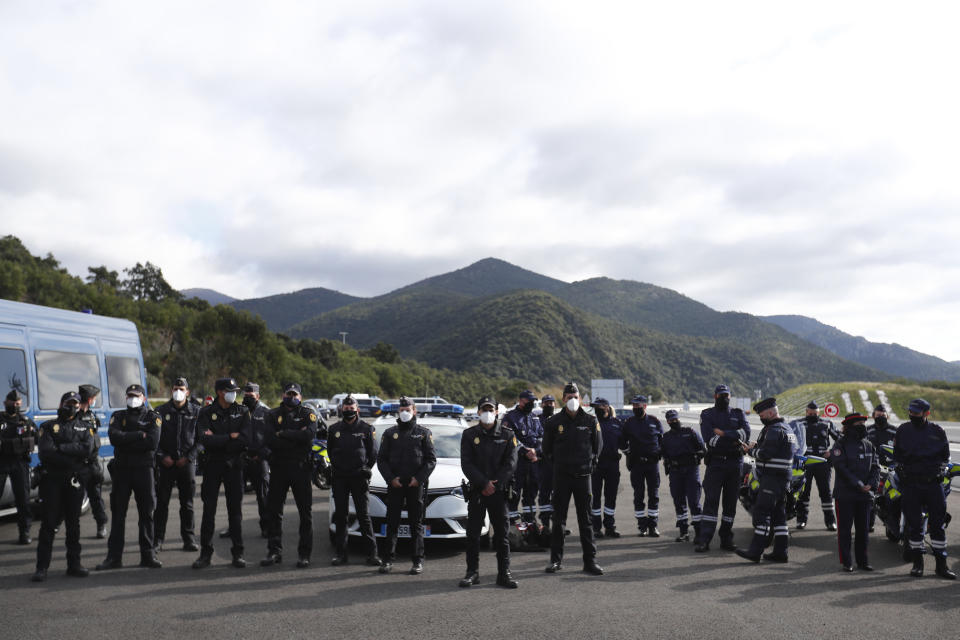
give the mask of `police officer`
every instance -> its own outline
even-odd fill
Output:
[[[387,553],[379,573],[390,573],[396,556],[397,537],[403,508],[407,509],[413,550],[411,575],[420,575],[423,571],[424,545],[424,504],[427,482],[436,465],[436,456],[431,431],[416,423],[416,405],[406,395],[399,398],[398,423],[386,429],[383,435],[377,461],[378,469],[387,484]]]
[[[846,572],[853,572],[853,559],[851,555],[851,526],[856,527],[855,554],[857,566],[864,571],[873,571],[867,556],[869,522],[873,504],[873,491],[878,483],[880,471],[879,460],[872,443],[866,438],[866,415],[848,414],[842,422],[843,431],[830,453],[829,460],[837,472],[835,489],[836,513],[838,524],[838,546],[842,570]]]
[[[256,496],[260,528],[262,537],[268,537],[268,531],[269,513],[267,508],[270,479],[269,449],[265,445],[268,429],[266,422],[269,408],[260,401],[260,388],[258,384],[253,382],[247,382],[243,388],[243,405],[250,411],[251,427],[251,436],[244,458],[244,481],[250,483]]]
[[[37,583],[45,580],[51,559],[54,536],[62,515],[65,523],[67,559],[67,574],[76,577],[86,577],[90,572],[81,565],[80,527],[79,519],[89,459],[93,456],[93,437],[89,429],[77,416],[81,398],[77,392],[68,392],[62,396],[56,418],[40,425],[38,451],[43,470],[40,488],[43,511],[38,545],[36,570],[31,579]]]
[[[817,486],[826,528],[831,531],[836,531],[834,506],[831,493],[832,466],[825,464],[811,465],[805,472],[806,482],[800,496],[797,507],[797,529],[804,529],[807,523],[811,491],[815,479]],[[835,441],[840,436],[832,422],[819,416],[819,407],[815,401],[811,401],[806,407],[805,428],[806,454],[824,457],[831,448],[831,439]]]
[[[637,395],[632,398],[633,414],[623,424],[620,448],[626,451],[628,469],[634,494],[635,515],[640,536],[659,537],[660,533],[657,527],[659,515],[659,492],[660,480],[659,465],[663,428],[659,419],[647,413],[648,398],[644,395]]]
[[[502,422],[497,425],[498,405],[495,399],[485,395],[478,401],[479,424],[463,431],[461,438],[461,468],[469,483],[466,494],[468,513],[466,541],[466,576],[459,582],[459,587],[469,587],[479,583],[479,540],[485,512],[489,513],[498,565],[496,584],[505,588],[517,588],[517,584],[510,571],[510,545],[507,537],[508,525],[508,510],[506,493],[513,478],[518,457],[518,441],[511,429]]]
[[[539,460],[542,455],[542,445],[543,429],[539,418],[533,414],[536,397],[531,390],[525,390],[519,394],[516,407],[507,413],[502,419],[502,423],[513,431],[519,442],[518,458],[514,480],[514,491],[510,503],[509,515],[511,522],[515,522],[521,517],[518,508],[522,502],[523,508],[523,522],[530,524],[536,523],[536,505],[540,484],[540,469]]]
[[[184,551],[198,551],[199,547],[196,542],[194,509],[193,505],[196,487],[196,463],[198,448],[196,425],[200,407],[189,399],[189,386],[186,378],[180,377],[173,382],[170,400],[156,409],[161,418],[161,432],[156,455],[158,464],[157,481],[157,505],[154,516],[154,528],[155,547],[159,552],[162,548],[168,518],[169,500],[176,485],[180,507],[180,531]]]
[[[94,434],[94,442],[95,450],[89,462],[88,482],[85,488],[90,504],[91,511],[97,525],[96,538],[101,539],[106,538],[108,518],[105,503],[102,497],[102,485],[104,478],[103,470],[99,457],[101,442],[99,435],[100,421],[91,409],[95,404],[101,390],[93,384],[81,384],[78,389],[81,401],[78,416]]]
[[[670,409],[664,414],[669,427],[662,439],[662,451],[665,471],[668,476],[671,496],[674,503],[679,533],[676,542],[685,542],[690,540],[688,519],[692,524],[696,538],[699,533],[701,520],[701,487],[699,471],[700,461],[705,453],[705,446],[701,436],[696,430],[682,425],[677,410]]]
[[[542,528],[541,533],[541,546],[549,546],[553,508],[551,503],[552,499],[552,485],[553,473],[552,462],[541,455],[538,463],[540,467],[539,473],[540,481],[540,489],[538,495],[538,508]],[[541,413],[540,418],[541,426],[555,413],[556,403],[554,396],[547,394],[541,398]]]
[[[241,390],[234,378],[222,378],[215,381],[216,400],[200,410],[197,421],[197,431],[200,444],[204,449],[206,458],[201,489],[203,508],[201,527],[200,556],[192,565],[196,570],[210,566],[214,549],[212,544],[220,484],[224,486],[231,540],[232,566],[242,569],[247,565],[243,557],[242,522],[243,477],[242,472],[242,455],[250,438],[250,415],[247,408],[236,402],[237,391]]]
[[[564,387],[562,399],[563,409],[548,420],[544,426],[543,453],[553,462],[553,500],[554,516],[557,520],[552,530],[551,547],[551,562],[546,569],[546,573],[555,573],[561,570],[563,557],[564,533],[562,522],[569,506],[571,494],[574,498],[583,557],[583,571],[595,575],[603,575],[603,570],[596,562],[596,549],[591,522],[591,474],[598,461],[602,446],[600,427],[596,418],[586,413],[580,405],[580,393],[576,384],[569,382]]]
[[[30,485],[30,460],[38,435],[37,428],[34,422],[21,412],[22,396],[18,390],[12,389],[5,397],[4,410],[0,417],[0,497],[4,491],[7,479],[9,477],[13,492],[17,513],[17,521],[19,533],[18,544],[25,545],[30,544],[31,510],[29,501]]]
[[[775,398],[766,398],[753,406],[764,425],[755,447],[755,455],[759,486],[759,493],[753,509],[753,519],[754,533],[748,550],[736,549],[738,555],[753,562],[759,562],[761,558],[774,562],[784,563],[788,562],[789,531],[786,522],[786,499],[792,473],[793,458],[797,451],[796,437],[778,412]],[[762,554],[769,538],[771,526],[773,530],[773,552]]]
[[[922,577],[924,568],[924,547],[922,517],[924,511],[928,514],[927,527],[936,564],[936,575],[953,581],[957,575],[948,569],[945,531],[946,499],[942,487],[942,465],[949,461],[950,453],[948,441],[944,431],[939,425],[928,420],[931,406],[926,400],[918,398],[908,403],[909,422],[904,423],[897,429],[894,446],[894,457],[899,465],[900,488],[902,493],[902,507],[908,531],[904,533],[908,538],[914,561],[910,576]]]
[[[332,470],[331,489],[334,505],[333,521],[335,528],[335,555],[331,562],[335,566],[346,564],[348,560],[348,536],[347,519],[350,499],[352,496],[359,531],[364,540],[367,553],[367,565],[379,566],[381,561],[377,554],[376,540],[368,510],[369,484],[377,457],[377,447],[374,427],[359,418],[359,408],[356,399],[348,395],[341,403],[342,419],[328,430],[327,448]]]
[[[154,544],[154,513],[156,506],[155,477],[156,452],[160,437],[161,417],[145,404],[145,391],[140,384],[132,384],[126,388],[126,409],[118,411],[111,416],[108,428],[110,440],[114,447],[114,458],[110,465],[112,488],[110,497],[112,520],[107,556],[95,569],[100,570],[114,569],[122,566],[122,555],[124,544],[126,514],[132,492],[138,509],[139,544],[141,555],[140,567],[161,568],[163,564],[157,559]]]
[[[621,455],[618,450],[622,437],[622,427],[620,421],[614,416],[608,401],[603,398],[596,398],[592,404],[601,429],[602,446],[597,465],[592,474],[592,525],[595,538],[609,537],[614,538],[621,537],[615,526],[615,509],[620,477],[620,463]],[[603,508],[601,512],[601,497],[603,502]],[[601,530],[601,523],[605,530]]]
[[[707,552],[717,526],[717,517],[722,498],[722,520],[719,528],[720,546],[723,550],[736,551],[732,531],[737,505],[739,487],[742,477],[742,457],[748,446],[750,428],[744,413],[740,408],[730,408],[730,389],[726,384],[720,384],[715,389],[715,405],[702,411],[700,417],[700,433],[707,447],[705,476],[703,481],[704,501],[702,510],[700,534],[696,541],[695,552]]]
[[[269,532],[267,557],[261,561],[261,567],[280,563],[282,558],[282,515],[288,489],[292,491],[299,516],[298,568],[305,568],[309,566],[312,553],[312,465],[311,454],[313,441],[316,437],[318,416],[309,406],[302,403],[302,388],[297,382],[286,383],[281,406],[268,413],[265,446],[269,449],[272,465],[268,495]]]
[[[892,454],[887,453],[886,446],[892,449],[897,429],[895,425],[890,423],[884,406],[880,404],[874,408],[873,415],[874,423],[867,426],[867,438],[873,446],[882,467],[890,467],[893,463]],[[869,532],[874,532],[876,509],[871,509],[870,514]],[[875,493],[879,495],[882,490],[882,486],[874,486]],[[898,512],[895,517],[898,522],[901,515]]]

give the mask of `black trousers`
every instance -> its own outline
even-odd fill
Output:
[[[154,513],[156,506],[155,479],[155,471],[153,467],[122,467],[115,464],[112,475],[112,488],[110,496],[112,523],[108,544],[108,557],[120,559],[124,548],[125,528],[126,515],[131,495],[135,498],[138,514],[139,547],[142,554],[152,554],[154,546]]]
[[[212,545],[217,507],[221,483],[224,487],[230,534],[232,543],[231,552],[234,557],[243,555],[242,525],[242,513],[243,485],[242,464],[239,459],[211,459],[206,462],[202,477],[201,494],[203,505],[201,528],[201,555],[212,556],[214,550]]]
[[[196,468],[194,462],[188,462],[180,468],[175,465],[168,468],[160,466],[157,472],[157,504],[154,516],[154,532],[155,544],[164,540],[169,510],[169,503],[172,495],[173,487],[177,488],[180,507],[179,513],[180,519],[180,535],[185,544],[194,543],[196,538],[195,532],[194,499],[196,488]]]
[[[637,462],[631,464],[630,477],[634,495],[635,516],[641,528],[658,523],[659,513],[659,490],[661,479],[659,471],[659,465],[657,461]]]
[[[30,481],[30,467],[28,461],[18,460],[4,461],[0,467],[0,497],[2,497],[6,482],[9,477],[14,497],[17,513],[18,530],[22,533],[28,532],[31,526],[32,516],[29,503]]]
[[[57,472],[48,472],[41,482],[40,489],[43,511],[37,550],[37,569],[46,570],[50,564],[55,530],[63,516],[66,533],[66,555],[68,568],[80,566],[81,545],[79,520],[84,491],[83,486],[73,486],[72,480],[73,476]]]
[[[597,551],[591,523],[591,475],[573,475],[560,471],[555,467],[553,482],[553,509],[559,522],[563,522],[568,509],[571,495],[573,495],[584,562],[586,563],[594,560]],[[562,562],[564,546],[564,531],[563,526],[554,526],[551,533],[551,562]]]
[[[309,461],[278,460],[271,469],[267,508],[269,514],[268,537],[268,552],[280,554],[282,550],[282,520],[284,505],[288,491],[292,492],[299,516],[299,528],[298,557],[307,559],[311,558],[313,541],[312,516],[312,489],[311,476],[312,466]]]
[[[532,462],[524,457],[518,460],[516,472],[513,479],[514,487],[514,496],[510,501],[508,515],[515,520],[521,517],[521,513],[518,509],[522,501],[522,521],[530,523],[535,522],[537,509],[536,504],[540,489],[541,480],[540,475],[541,468],[539,462]]]
[[[619,460],[599,464],[594,470],[591,477],[592,496],[592,507],[591,511],[593,528],[599,530],[601,526],[610,529],[615,528],[615,508],[620,479],[620,473]],[[601,511],[601,499],[604,505]]]
[[[424,522],[425,486],[395,488],[388,485],[387,494],[387,523],[386,542],[387,548],[386,561],[393,562],[396,556],[397,535],[403,508],[407,509],[412,543],[412,558],[413,562],[420,561],[424,558]]]
[[[732,529],[736,512],[739,487],[742,480],[742,465],[739,457],[725,460],[714,460],[707,466],[703,482],[704,500],[702,510],[699,543],[708,544],[712,539],[717,527],[718,513],[722,498],[722,517],[718,535],[722,542],[732,541],[733,535]]]
[[[832,465],[822,463],[813,466],[806,470],[806,483],[801,493],[797,507],[797,522],[806,522],[808,518],[811,493],[814,481],[816,482],[822,510],[824,515],[825,524],[833,523],[835,518],[834,505],[831,488],[832,474]]]
[[[86,483],[85,490],[90,503],[91,512],[98,526],[105,526],[108,521],[105,502],[102,496],[102,481],[97,482],[90,480]]]
[[[369,482],[365,477],[359,476],[348,477],[335,475],[332,479],[331,485],[334,507],[333,521],[335,528],[334,538],[336,555],[340,557],[346,557],[348,550],[347,542],[348,536],[347,520],[349,508],[349,501],[352,496],[359,529],[364,540],[368,556],[372,557],[377,554],[376,540],[368,510],[369,496],[368,497]]]
[[[553,478],[553,462],[545,459],[540,459],[538,463],[540,466],[540,486],[538,496],[540,522],[545,528],[550,526],[553,513],[552,500]]]
[[[495,491],[489,496],[478,495],[468,500],[468,516],[466,542],[466,563],[468,572],[479,571],[480,532],[483,526],[485,513],[489,513],[493,535],[493,543],[498,563],[498,575],[509,570],[510,556],[510,547],[508,537],[508,508],[506,496],[500,491]]]
[[[267,460],[259,459],[257,460],[247,460],[244,465],[244,476],[245,480],[250,482],[256,495],[260,528],[262,532],[268,532],[270,515],[268,505],[268,497],[270,482],[270,466]]]
[[[766,473],[759,477],[759,493],[752,514],[753,518],[754,532],[748,552],[752,555],[759,556],[766,546],[772,528],[774,539],[774,553],[780,555],[786,555],[789,541],[789,532],[786,523],[786,496],[789,489],[789,476]]]
[[[855,529],[854,554],[857,565],[863,565],[868,564],[868,556],[869,524],[873,506],[871,493],[865,497],[837,497],[835,503],[838,531],[837,529],[838,548],[840,560],[843,565],[852,566],[853,562],[851,555],[851,527]]]
[[[940,482],[920,483],[901,482],[902,497],[901,502],[905,522],[908,528],[907,536],[910,548],[922,553],[924,549],[923,512],[927,511],[927,530],[934,556],[947,557],[945,531],[946,499]]]

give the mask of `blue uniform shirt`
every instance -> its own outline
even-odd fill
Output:
[[[618,450],[622,435],[622,425],[618,419],[611,417],[599,420],[602,440],[602,447],[599,459],[601,463],[607,463],[618,464],[620,455]]]
[[[650,458],[656,458],[660,456],[661,450],[661,443],[664,431],[659,419],[649,414],[645,413],[642,417],[632,416],[623,423],[619,448],[623,450],[629,450],[631,455]]]
[[[504,416],[502,423],[513,431],[519,443],[519,458],[524,459],[528,449],[534,450],[539,458],[542,452],[543,429],[539,418],[532,413],[526,413],[515,407]]]
[[[792,430],[786,424],[783,418],[778,418],[775,422],[764,426],[759,437],[755,453],[756,465],[761,477],[770,474],[778,475],[788,478],[791,474],[794,455],[797,453],[797,442]]]
[[[665,459],[676,465],[689,465],[698,463],[698,455],[702,455],[705,451],[705,446],[702,438],[697,431],[689,427],[681,426],[680,428],[669,428],[662,438],[662,454]]]
[[[838,473],[834,491],[838,498],[852,499],[873,500],[873,494],[862,491],[861,487],[868,485],[875,490],[879,480],[880,467],[878,457],[872,444],[866,439],[859,439],[854,436],[843,435],[835,444],[831,451],[830,462]]]
[[[719,409],[715,407],[709,407],[701,412],[700,419],[700,429],[702,438],[710,451],[725,456],[742,456],[742,451],[739,442],[747,443],[750,436],[750,427],[743,411],[738,408]],[[723,431],[723,435],[718,435],[714,432],[715,428]]]
[[[831,447],[831,438],[834,442],[839,438],[839,434],[831,421],[819,418],[816,422],[812,422],[805,419],[799,420],[805,429],[806,439],[806,447],[805,451],[807,455],[812,455],[823,456]]]
[[[927,421],[918,427],[911,422],[903,423],[897,430],[894,443],[894,457],[901,466],[901,479],[907,481],[912,477],[928,479],[938,476],[943,463],[949,461],[950,455],[949,445],[945,432],[938,424]]]

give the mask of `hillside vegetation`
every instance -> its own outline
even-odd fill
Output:
[[[840,420],[847,411],[841,395],[845,392],[849,393],[855,412],[867,411],[858,392],[862,389],[867,391],[869,400],[874,406],[879,404],[877,389],[885,393],[892,410],[903,420],[907,420],[907,407],[911,399],[920,397],[925,399],[932,404],[931,420],[960,421],[960,383],[943,383],[925,384],[902,380],[894,382],[852,382],[807,384],[792,388],[778,395],[778,402],[782,413],[793,415],[802,415],[804,406],[812,399],[816,400],[822,407],[825,402],[834,402],[841,408]]]

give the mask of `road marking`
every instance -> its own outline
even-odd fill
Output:
[[[900,421],[896,413],[892,409],[888,399],[884,390],[877,389],[876,392],[881,404],[885,409],[888,415],[888,420],[892,423]]]
[[[846,410],[847,414],[854,413],[854,410],[850,395],[848,392],[841,393],[841,397],[844,403]]]
[[[870,415],[873,413],[874,407],[872,403],[869,398],[868,391],[861,389],[859,393],[862,403],[866,410],[866,415]]]

